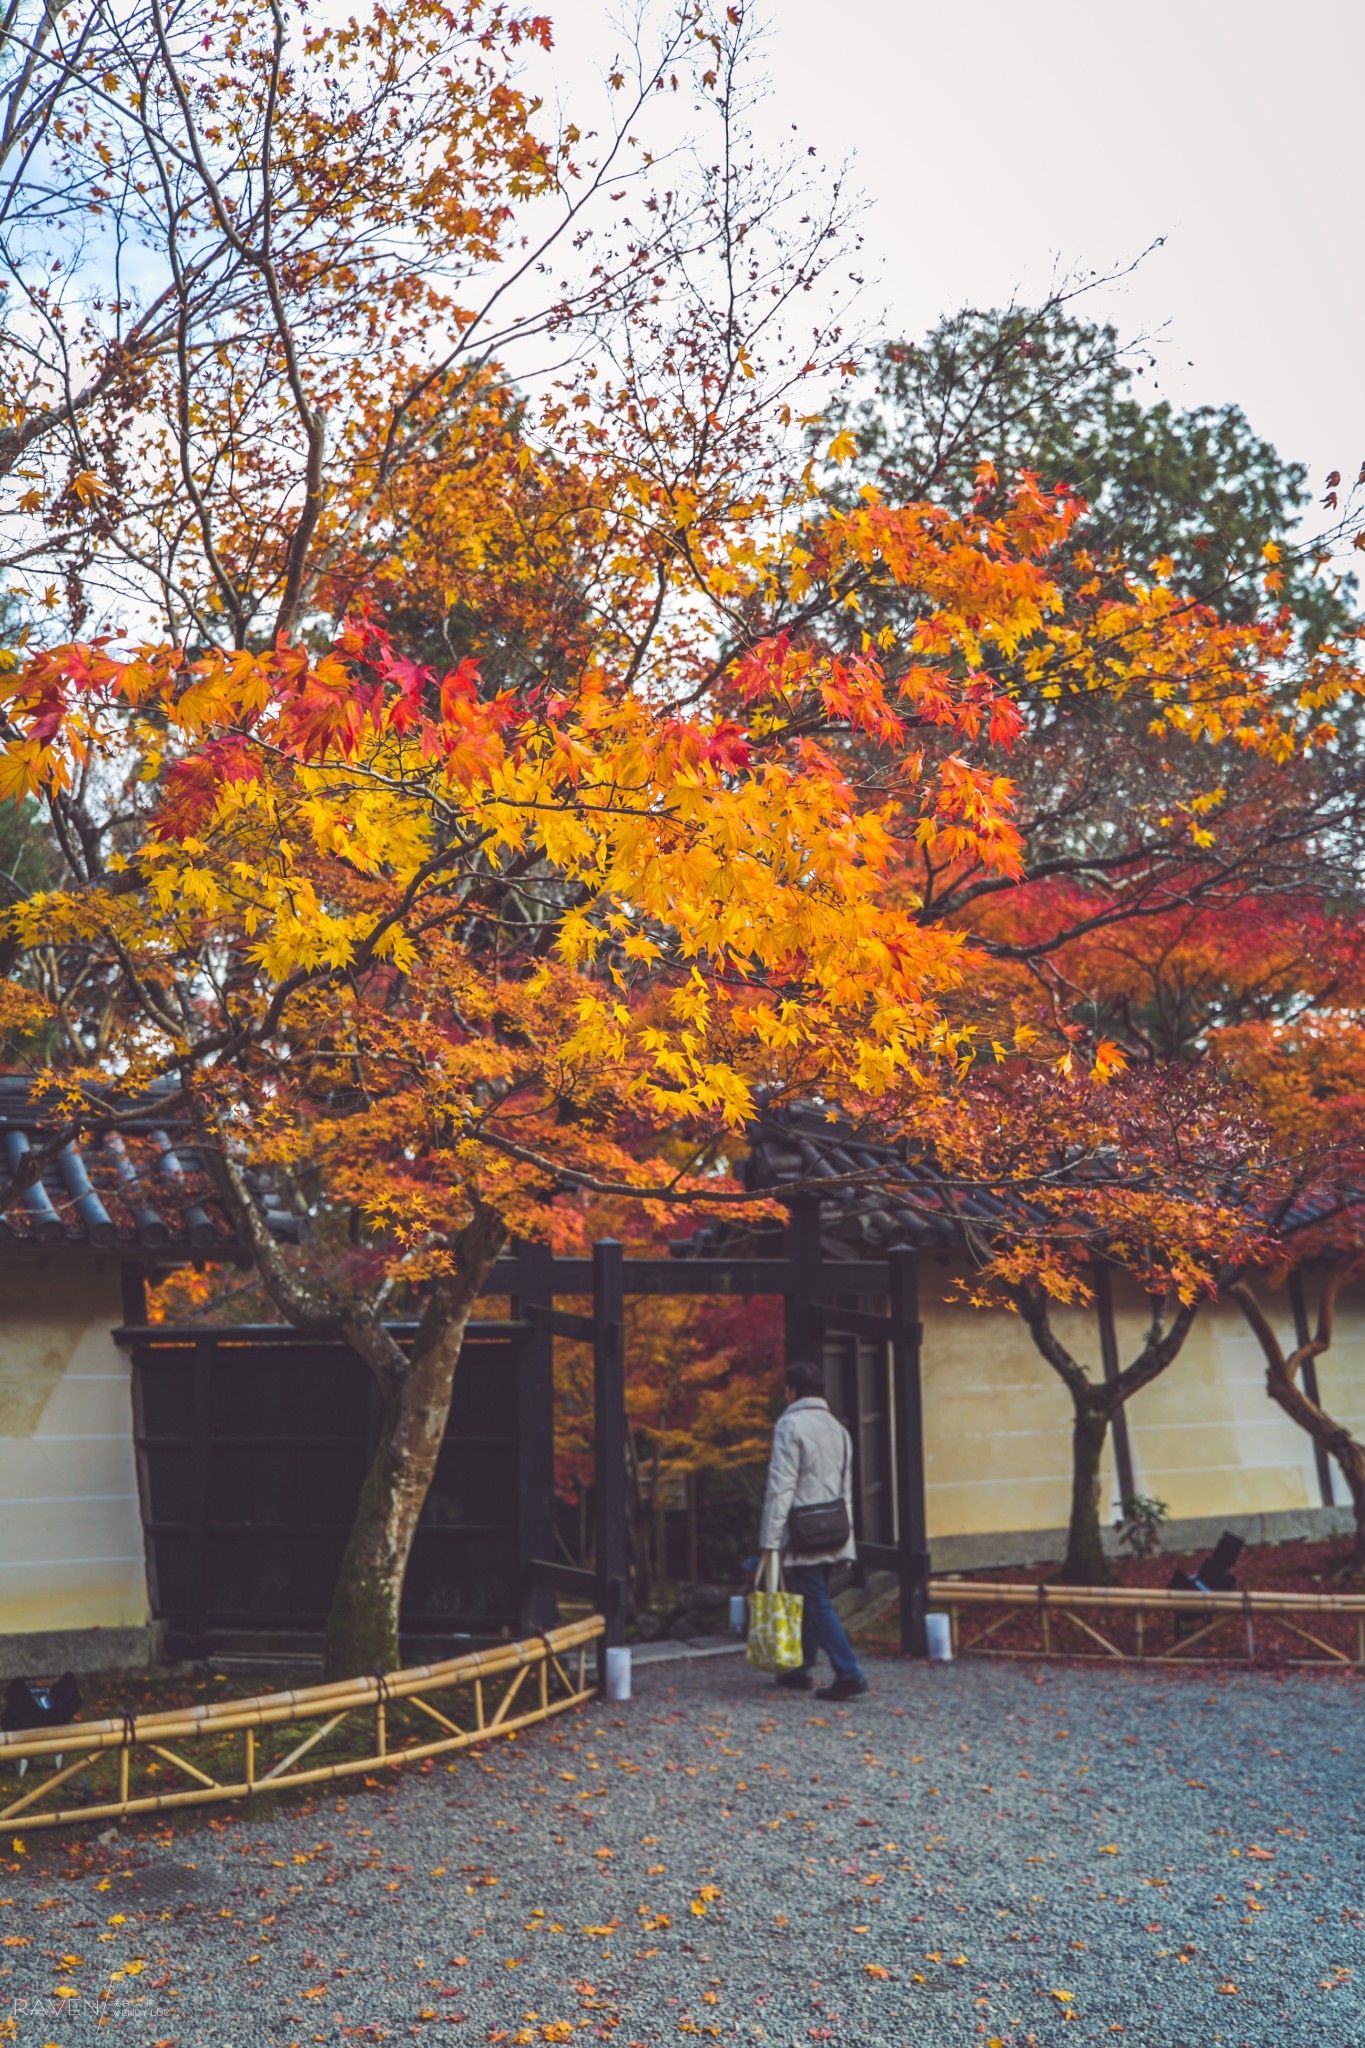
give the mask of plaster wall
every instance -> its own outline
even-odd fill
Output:
[[[110,1335],[122,1320],[119,1266],[111,1261],[30,1260],[0,1265],[0,1636],[145,1626],[149,1619],[142,1527],[133,1438],[130,1361]]]
[[[1069,1516],[1071,1405],[1062,1383],[1035,1350],[1024,1323],[1013,1314],[969,1308],[953,1292],[953,1272],[925,1261],[921,1274],[927,1506],[930,1540],[1064,1528]],[[1136,1489],[1161,1499],[1180,1522],[1301,1514],[1324,1505],[1311,1442],[1268,1397],[1260,1348],[1236,1306],[1220,1304],[1203,1309],[1173,1366],[1126,1405]],[[1358,1433],[1365,1432],[1365,1286],[1340,1298],[1334,1344],[1318,1367],[1323,1402]],[[1151,1309],[1137,1287],[1114,1275],[1114,1308],[1120,1365],[1130,1363],[1140,1350]],[[1053,1322],[1068,1348],[1098,1377],[1102,1369],[1095,1310],[1057,1308]],[[1119,1491],[1111,1439],[1102,1471],[1103,1521],[1113,1519]],[[1286,1295],[1263,1295],[1277,1326],[1289,1339],[1294,1323]],[[1333,1498],[1339,1507],[1349,1496],[1335,1471]],[[1316,1286],[1309,1281],[1309,1311],[1316,1311]]]
[[[1279,1513],[1323,1505],[1311,1441],[1268,1396],[1265,1385],[1265,1361],[1259,1345],[1235,1303],[1219,1304],[1202,1310],[1172,1367],[1127,1404],[1136,1489],[1165,1501],[1174,1517]],[[1120,1361],[1126,1363],[1139,1352],[1151,1308],[1136,1287],[1116,1276],[1113,1300]],[[1285,1294],[1262,1291],[1263,1300],[1284,1341],[1292,1341],[1293,1316]]]
[[[968,1307],[953,1292],[953,1274],[926,1261],[921,1270],[922,1363],[926,1446],[926,1507],[930,1539],[1065,1527],[1070,1514],[1071,1402],[1063,1384],[1036,1351],[1024,1322],[1012,1313]],[[1100,1370],[1098,1329],[1092,1311],[1055,1310],[1055,1327],[1069,1347],[1097,1375]],[[1117,1492],[1109,1446],[1100,1480],[1110,1496]]]
[[[1346,1424],[1357,1439],[1365,1438],[1365,1284],[1344,1291],[1338,1299],[1334,1340],[1331,1349],[1317,1364],[1320,1393],[1325,1409],[1336,1419]],[[1319,1289],[1311,1277],[1304,1288],[1310,1323],[1315,1325]],[[1341,1474],[1333,1464],[1332,1475],[1335,1502],[1348,1505],[1350,1496]]]

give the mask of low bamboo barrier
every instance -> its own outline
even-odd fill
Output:
[[[31,1829],[118,1818],[184,1806],[244,1799],[257,1794],[361,1775],[481,1745],[571,1709],[595,1695],[586,1670],[586,1649],[605,1631],[602,1616],[593,1615],[532,1638],[389,1674],[332,1682],[279,1693],[0,1736],[0,1780],[15,1772],[23,1789],[7,1801],[0,1790],[0,1823]],[[80,1792],[79,1804],[53,1804],[58,1793]],[[157,1775],[167,1778],[167,1789],[148,1787]],[[455,1694],[437,1708],[430,1695]],[[180,1753],[192,1745],[197,1761]]]
[[[1317,1653],[1276,1658],[1294,1664],[1365,1668],[1365,1595],[1219,1591],[1180,1591],[1142,1587],[1089,1587],[935,1579],[928,1585],[931,1604],[948,1610],[956,1655],[1063,1656],[1138,1662],[1189,1663],[1226,1659],[1228,1631],[1235,1634],[1243,1661],[1267,1655],[1267,1634],[1284,1634]],[[1322,1627],[1329,1616],[1344,1618],[1348,1647],[1323,1640],[1306,1622]],[[995,1639],[1010,1626],[1018,1637],[1020,1618],[1035,1625],[1029,1641],[1004,1644]],[[975,1609],[1001,1610],[974,1634],[967,1635],[966,1613]],[[1097,1611],[1116,1617],[1101,1629],[1093,1618]],[[1121,1616],[1128,1625],[1121,1630],[1115,1624]]]

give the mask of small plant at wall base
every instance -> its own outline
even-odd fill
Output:
[[[1169,1518],[1170,1510],[1165,1502],[1151,1497],[1135,1495],[1123,1500],[1120,1515],[1113,1524],[1120,1547],[1135,1559],[1144,1560],[1157,1554],[1161,1550],[1163,1526]]]

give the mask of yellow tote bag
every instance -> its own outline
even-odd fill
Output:
[[[749,1597],[748,1662],[759,1670],[775,1673],[800,1668],[802,1661],[803,1596],[781,1590],[780,1564],[776,1553],[771,1553],[767,1563],[769,1583],[765,1590],[760,1583],[765,1569],[761,1562],[754,1590]]]

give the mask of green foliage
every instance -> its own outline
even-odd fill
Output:
[[[1282,459],[1234,403],[1179,412],[1166,401],[1143,402],[1139,381],[1151,367],[1121,345],[1114,327],[1083,322],[1054,300],[1040,309],[965,310],[939,323],[921,343],[889,342],[879,348],[870,380],[854,388],[830,410],[821,432],[853,431],[860,453],[838,479],[842,493],[870,481],[896,500],[930,493],[940,502],[963,507],[973,498],[979,464],[991,462],[1004,485],[1021,470],[1035,471],[1044,488],[1067,484],[1088,502],[1089,516],[1076,529],[1072,546],[1102,560],[1116,556],[1140,569],[1161,555],[1172,558],[1178,585],[1228,618],[1247,618],[1255,609],[1265,542],[1292,531],[1309,502],[1306,468]],[[1285,600],[1313,646],[1353,627],[1355,579],[1327,582],[1303,562],[1286,562]]]
[[[1167,1505],[1158,1499],[1137,1495],[1124,1500],[1120,1517],[1113,1524],[1120,1546],[1140,1561],[1154,1555],[1161,1549],[1163,1527],[1171,1512]]]
[[[54,883],[57,865],[41,807],[31,799],[20,804],[0,803],[0,887],[4,902],[16,902]]]

